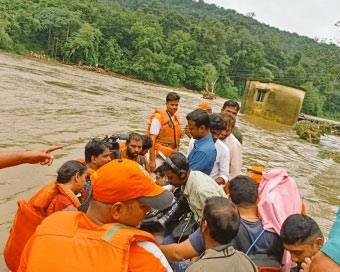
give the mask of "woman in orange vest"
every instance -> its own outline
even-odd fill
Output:
[[[85,184],[85,180],[87,173],[87,169],[85,165],[80,162],[72,160],[63,164],[58,171],[57,180],[45,186],[27,202],[23,200],[18,201],[18,208],[10,234],[10,235],[5,248],[4,255],[7,266],[13,271],[17,271],[20,261],[20,257],[26,243],[31,236],[35,231],[37,226],[41,223],[44,218],[55,212],[63,210],[67,208],[68,210],[72,209],[77,210],[80,204],[76,194],[80,193]]]

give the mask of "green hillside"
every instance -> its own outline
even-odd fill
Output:
[[[83,64],[94,65],[122,74],[144,80],[162,83],[173,86],[183,86],[194,90],[213,89],[220,96],[239,99],[242,95],[245,82],[248,78],[264,79],[302,87],[307,90],[303,110],[307,114],[340,119],[340,48],[333,44],[319,43],[312,39],[283,31],[258,22],[253,18],[200,1],[183,0],[12,0],[0,0],[0,49],[26,54],[32,50],[63,62],[74,64],[81,60]]]

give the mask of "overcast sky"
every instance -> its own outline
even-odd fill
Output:
[[[233,9],[240,13],[245,15],[249,12],[255,12],[256,16],[255,18],[259,21],[278,28],[282,30],[293,32],[313,38],[317,37],[335,40],[340,40],[340,27],[333,26],[340,20],[340,0],[203,0],[207,3],[212,3],[227,9]]]

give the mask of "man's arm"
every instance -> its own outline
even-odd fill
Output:
[[[193,247],[189,239],[186,239],[186,240],[178,244],[176,244],[160,245],[160,248],[163,253],[167,259],[167,260],[171,262],[174,261],[180,261],[193,258],[194,257],[199,255],[199,254]]]
[[[7,152],[0,152],[0,169],[26,163],[35,164],[35,163],[39,163],[42,165],[51,165],[53,161],[54,157],[50,153],[56,150],[63,148],[63,146],[50,146],[50,147],[29,151]]]
[[[149,160],[150,171],[152,172],[154,171],[156,167],[156,163],[155,161],[156,157],[155,152],[155,147],[156,139],[159,133],[161,128],[161,124],[159,120],[155,117],[151,120],[150,132],[149,130],[148,133],[150,134],[150,138],[152,139],[153,144],[149,151],[149,155],[150,161]]]
[[[242,147],[239,143],[239,145],[236,145],[230,152],[230,167],[229,180],[235,177],[236,176],[241,174],[242,160]]]
[[[312,259],[312,261],[309,265],[308,261],[305,266],[304,264],[302,271],[301,269],[300,272],[328,272],[332,271],[333,272],[340,272],[340,266],[334,261],[321,251],[319,251]]]
[[[129,266],[128,271],[141,272],[149,271],[162,272],[171,272],[173,271],[170,266],[166,258],[161,251],[157,245],[152,242],[146,241],[136,242],[131,244],[129,254]]]

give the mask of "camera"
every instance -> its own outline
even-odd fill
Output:
[[[108,143],[109,143],[110,147],[110,150],[113,154],[115,159],[120,159],[120,154],[119,149],[120,151],[120,145],[118,141],[118,140],[122,140],[124,141],[128,140],[129,136],[126,134],[114,134],[110,136],[106,135],[103,140]]]
[[[140,229],[153,233],[156,232],[161,232],[165,230],[171,226],[179,222],[183,215],[190,211],[190,208],[181,188],[176,188],[174,192],[174,199],[172,205],[167,209],[162,211],[158,210],[153,210],[148,213],[145,218],[140,225]]]

